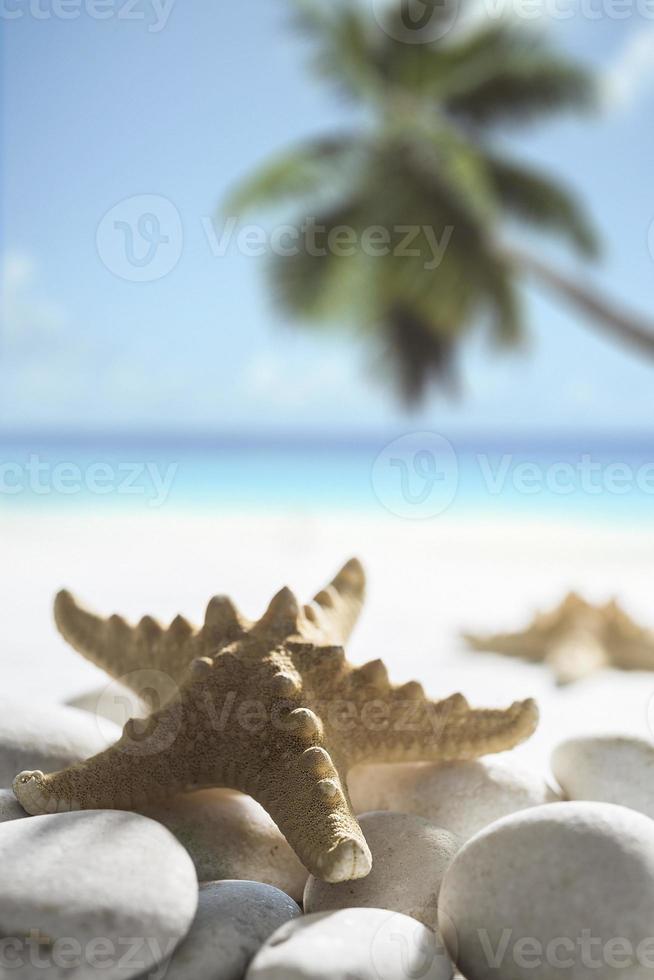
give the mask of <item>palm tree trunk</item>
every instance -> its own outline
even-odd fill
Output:
[[[502,245],[499,250],[506,263],[516,272],[526,275],[568,300],[570,304],[592,319],[610,335],[654,360],[654,322],[650,322],[615,305],[590,285],[585,285],[529,254],[517,249]]]

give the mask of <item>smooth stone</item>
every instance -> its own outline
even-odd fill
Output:
[[[200,888],[198,911],[187,937],[176,950],[168,964],[161,965],[156,972],[168,980],[242,980],[251,960],[265,942],[279,927],[302,914],[298,905],[287,895],[275,888],[258,882],[242,881],[221,881],[203,884]]]
[[[435,931],[438,924],[438,896],[444,874],[461,844],[455,837],[421,817],[412,814],[379,811],[359,816],[359,821],[373,858],[372,872],[365,878],[336,884],[329,884],[310,876],[304,894],[304,911],[311,913],[344,908],[363,907],[383,909],[399,912],[416,919]]]
[[[515,813],[485,829],[462,848],[446,873],[440,895],[439,923],[445,944],[467,980],[485,980],[492,975],[507,980],[559,980],[563,975],[579,980],[618,977],[622,980],[652,980],[654,965],[654,825],[650,819],[627,808],[595,802],[563,802]]]
[[[262,807],[249,796],[229,790],[205,790],[179,796],[166,804],[148,808],[142,812],[164,824],[177,838],[190,854],[201,882],[233,879],[255,881],[276,887],[297,901],[301,901],[308,873],[273,821]]]
[[[16,775],[23,770],[57,771],[75,762],[83,760],[102,751],[119,738],[121,733],[119,728],[105,719],[100,727],[96,719],[88,713],[69,707],[53,704],[15,700],[0,696],[0,786],[11,786]]]
[[[20,805],[16,799],[12,789],[0,789],[0,823],[6,822],[22,818],[27,816],[26,812]]]
[[[356,908],[307,915],[282,926],[267,942],[253,960],[245,980],[360,980],[407,980],[412,977],[422,980],[451,980],[453,968],[435,933],[414,919],[388,910]]]
[[[567,799],[605,802],[622,805],[654,818],[654,744],[640,738],[605,735],[569,739],[558,746],[552,756],[552,769]]]
[[[7,975],[18,980],[96,980],[100,976],[107,980],[129,980],[167,959],[189,930],[197,908],[198,890],[194,867],[188,855],[169,832],[159,824],[140,815],[117,811],[81,811],[35,817],[0,824],[0,927]]]
[[[417,814],[455,835],[462,844],[487,825],[514,812],[556,801],[561,799],[542,778],[531,772],[490,757],[482,760],[440,764],[378,765],[357,767],[350,772],[348,785],[355,812],[375,810],[392,810]]]

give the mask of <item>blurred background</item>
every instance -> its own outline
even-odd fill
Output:
[[[333,4],[252,1],[245,6],[168,0],[3,0],[2,323],[0,333],[1,684],[64,700],[98,683],[102,676],[64,647],[50,622],[50,598],[64,585],[105,613],[200,616],[210,594],[227,591],[253,616],[284,582],[308,597],[350,554],[359,553],[371,576],[369,607],[350,652],[355,662],[383,655],[398,682],[419,675],[436,695],[456,688],[491,704],[535,693],[559,731],[614,722],[643,732],[653,688],[646,674],[612,676],[610,670],[558,692],[546,668],[464,650],[460,631],[519,628],[574,587],[595,602],[616,595],[643,625],[654,626],[651,601],[654,440],[652,436],[654,216],[651,175],[654,158],[654,7],[643,0],[472,0],[464,6],[420,0],[341,0]]]

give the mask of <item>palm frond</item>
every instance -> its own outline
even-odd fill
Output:
[[[316,195],[334,188],[341,179],[347,179],[347,169],[357,151],[359,140],[355,135],[344,134],[314,140],[276,157],[238,185],[225,201],[224,210],[231,214],[238,214],[254,208],[268,208],[307,195]]]
[[[357,258],[361,258],[360,253],[350,254],[350,250],[335,246],[333,236],[347,228],[358,241],[365,222],[362,202],[355,195],[308,221],[303,217],[296,222],[297,232],[295,247],[290,254],[270,256],[269,274],[273,296],[282,310],[307,320],[350,318],[361,313],[362,297],[355,288]]]
[[[544,175],[507,160],[488,155],[486,159],[489,174],[497,195],[504,209],[542,229],[551,229],[564,234],[581,253],[590,256],[596,255],[600,245],[589,220],[573,195],[557,183]]]
[[[400,398],[408,408],[415,407],[423,401],[432,383],[454,394],[457,387],[456,362],[456,342],[449,332],[434,329],[434,324],[408,305],[397,301],[382,316],[382,361],[385,371],[394,379]]]
[[[384,54],[384,66],[387,79],[394,89],[433,99],[439,99],[466,89],[472,80],[476,81],[483,77],[495,66],[502,63],[515,44],[514,35],[503,25],[494,24],[465,34],[455,30],[430,44],[406,44],[391,36],[386,44]],[[444,13],[449,13],[450,3],[445,3],[443,7]]]
[[[548,53],[523,52],[519,50],[502,62],[487,64],[484,71],[479,68],[460,88],[444,99],[445,110],[454,117],[478,125],[484,125],[505,122],[523,123],[544,115],[566,109],[588,109],[595,103],[595,88],[587,72],[583,69]]]
[[[497,209],[494,187],[488,179],[484,157],[473,143],[460,137],[453,127],[441,124],[435,124],[429,129],[416,130],[405,134],[406,144],[402,149],[405,165],[409,172],[409,179],[420,184],[431,186],[431,193],[439,196],[449,207],[457,212],[457,220],[480,227],[488,225],[496,215]]]
[[[370,17],[364,15],[364,11],[347,0],[330,0],[329,5],[315,0],[293,0],[296,26],[313,42],[315,50],[313,61],[314,67],[318,74],[335,82],[340,90],[347,95],[357,97],[368,95],[378,87],[380,78],[379,48],[381,31]]]
[[[492,338],[499,347],[512,348],[519,346],[524,339],[524,327],[523,312],[519,296],[511,276],[499,257],[493,252],[492,256],[487,256],[486,273],[484,277],[483,290]]]

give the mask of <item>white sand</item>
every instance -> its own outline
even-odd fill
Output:
[[[0,690],[9,694],[63,700],[103,683],[104,676],[60,641],[51,622],[51,600],[58,588],[66,586],[104,613],[119,611],[135,619],[147,611],[165,620],[180,612],[198,621],[211,593],[229,593],[248,616],[256,617],[279,586],[289,583],[303,600],[310,597],[347,557],[357,553],[366,564],[370,580],[368,605],[348,652],[355,663],[382,656],[396,681],[419,678],[435,697],[462,690],[474,704],[501,705],[525,696],[536,696],[544,716],[539,734],[515,754],[539,768],[546,768],[550,747],[567,734],[602,730],[649,734],[648,705],[654,693],[654,674],[627,674],[610,671],[560,692],[544,668],[464,651],[457,637],[460,628],[503,629],[523,625],[537,607],[555,603],[572,587],[595,600],[617,594],[635,616],[654,625],[653,584],[654,532],[571,525],[436,521],[418,522],[348,515],[193,515],[168,509],[165,513],[125,514],[6,513],[0,516],[2,616],[0,620]]]

